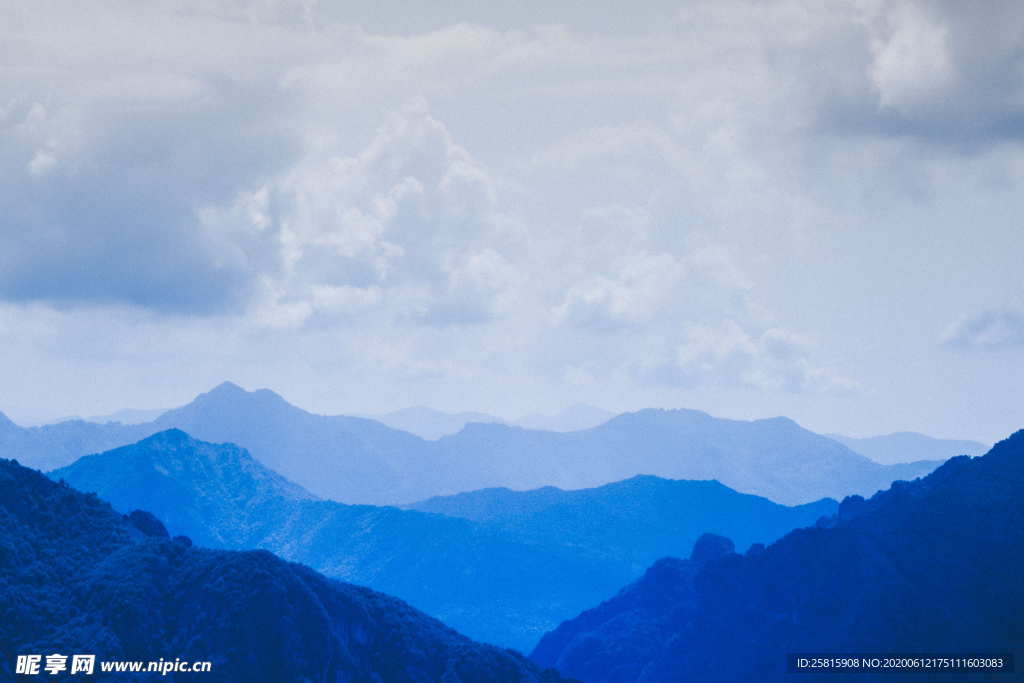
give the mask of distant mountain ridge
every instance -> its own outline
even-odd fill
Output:
[[[584,404],[575,404],[553,414],[531,413],[516,420],[507,420],[490,414],[471,411],[447,412],[427,407],[417,406],[382,414],[369,414],[360,416],[381,422],[393,428],[403,430],[429,440],[436,440],[442,437],[456,434],[472,423],[494,423],[512,425],[534,430],[562,432],[577,431],[597,426],[614,417],[615,413]]]
[[[660,557],[688,551],[700,535],[707,532],[729,535],[744,549],[754,543],[772,541],[798,526],[810,526],[820,518],[834,514],[838,501],[827,499],[794,507],[781,506],[761,497],[738,493],[716,481],[669,480],[649,475],[639,475],[630,479],[595,488],[566,491],[550,487],[521,492],[504,489],[489,489],[430,499],[408,506],[412,509],[468,519],[497,527],[532,541],[552,543],[564,540],[588,552],[605,552],[622,560],[629,560],[638,572]]]
[[[285,562],[265,551],[235,552],[200,549],[184,539],[169,539],[160,521],[147,514],[118,515],[103,501],[52,481],[9,460],[0,460],[0,659],[0,678],[14,680],[16,655],[34,653],[90,653],[99,661],[120,660],[152,661],[169,656],[212,663],[212,671],[194,677],[212,682],[355,681],[543,682],[560,680],[555,672],[544,672],[517,654],[473,642],[398,600],[371,590],[330,580],[303,566]],[[130,680],[194,680],[181,675],[140,674]],[[97,662],[92,680],[127,680],[125,673],[104,674]]]
[[[236,445],[199,442],[180,430],[168,430],[126,447],[87,457],[50,474],[82,490],[95,492],[123,511],[141,508],[153,511],[175,534],[186,534],[198,543],[224,548],[263,548],[308,565],[331,576],[394,594],[478,640],[529,650],[543,632],[635,577],[657,557],[686,549],[706,530],[732,534],[739,539],[767,542],[836,510],[835,500],[790,509],[759,497],[739,494],[715,482],[673,482],[646,476],[588,491],[554,491],[550,505],[532,505],[534,511],[509,524],[516,510],[475,521],[450,515],[388,507],[354,506],[319,499],[269,470]],[[533,494],[508,492],[514,498],[534,499]],[[468,496],[489,497],[489,491]]]
[[[988,446],[977,441],[942,439],[938,439],[914,432],[898,432],[885,435],[861,438],[848,437],[836,434],[826,435],[845,445],[852,450],[880,464],[897,464],[925,460],[945,460],[958,455],[981,455],[988,450]]]
[[[65,465],[86,454],[106,450],[135,441],[147,434],[146,426],[126,426],[118,423],[98,424],[76,419],[49,425],[25,428],[15,424],[0,412],[0,457],[14,458],[33,467],[46,470]]]
[[[226,382],[183,407],[166,412],[153,422],[135,425],[70,422],[25,430],[12,424],[0,426],[0,452],[38,467],[51,468],[68,464],[79,456],[133,443],[159,431],[177,427],[204,441],[236,443],[250,451],[259,461],[320,497],[360,504],[404,504],[439,495],[500,486],[522,490],[551,485],[566,489],[590,488],[645,473],[672,479],[715,479],[735,490],[760,495],[785,504],[799,504],[856,493],[869,495],[897,479],[911,479],[933,470],[937,462],[881,466],[828,438],[809,432],[787,418],[747,421],[721,419],[693,410],[645,410],[620,415],[594,428],[571,432],[547,432],[500,424],[470,423],[456,434],[429,441],[369,419],[315,415],[295,407],[270,390],[248,391]]]
[[[492,423],[501,423],[505,420],[490,414],[469,411],[450,413],[422,406],[416,406],[381,414],[370,414],[360,416],[378,421],[390,427],[411,433],[427,440],[435,440],[444,436],[457,433],[471,422]]]
[[[117,422],[123,424],[139,424],[152,421],[156,419],[169,409],[123,409],[112,413],[88,416],[80,419],[89,422],[100,423]]]
[[[791,506],[830,497],[839,499],[850,493],[873,493],[897,479],[913,479],[934,469],[938,462],[914,463],[895,466],[881,466],[826,437],[809,432],[787,418],[744,421],[715,418],[701,411],[649,409],[620,415],[592,429],[565,433],[541,432],[497,424],[470,424],[460,433],[437,441],[450,490],[461,491],[498,486],[521,489],[551,485],[567,489],[592,487],[646,473],[672,479],[716,480],[735,490],[762,496]],[[465,472],[473,476],[457,478]]]
[[[142,508],[153,512],[178,533],[188,536],[199,545],[216,548],[244,548],[257,546],[246,542],[247,537],[258,531],[252,527],[252,520],[286,514],[292,502],[318,500],[314,495],[258,463],[248,452],[232,444],[213,444],[194,440],[181,430],[172,429],[149,437],[141,442],[103,453],[85,456],[70,466],[53,471],[50,477],[65,480],[80,490],[96,493],[122,510]]]
[[[553,414],[533,413],[521,417],[513,424],[529,429],[545,431],[567,432],[588,429],[598,426],[613,418],[617,414],[586,404],[575,404]]]
[[[855,496],[843,500],[836,515],[816,527],[793,531],[772,545],[736,555],[729,542],[715,544],[720,551],[687,560],[667,559],[654,564],[643,578],[546,635],[531,656],[536,661],[586,682],[787,681],[785,654],[799,652],[1016,653],[1019,662],[1024,635],[1024,549],[1024,434],[1024,430],[995,445],[984,457],[955,457],[918,482],[899,482],[868,500]],[[801,680],[836,680],[835,675],[800,675]],[[888,680],[889,676],[858,676],[857,680]],[[1014,676],[992,675],[990,680],[1018,680]],[[939,675],[919,678],[938,681]]]

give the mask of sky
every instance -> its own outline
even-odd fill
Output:
[[[858,436],[905,430],[992,442],[1024,426],[1024,295],[1021,272],[1024,160],[1024,9],[1017,3],[841,1],[581,2],[224,0],[59,2],[36,0],[0,4],[0,408],[19,422],[182,404],[224,380],[273,389],[303,408],[322,413],[374,413],[415,405],[515,416],[584,402],[612,410],[686,406],[737,419],[786,415],[812,429]]]

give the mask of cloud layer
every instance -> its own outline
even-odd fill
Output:
[[[611,6],[529,2],[504,9],[443,2],[424,10],[384,3],[321,4],[288,0],[132,4],[107,0],[85,8],[72,3],[0,8],[8,64],[0,80],[0,297],[5,330],[26,329],[25,361],[0,368],[5,380],[21,366],[66,367],[93,361],[125,379],[189,357],[205,381],[249,377],[321,400],[354,375],[375,385],[380,406],[417,399],[526,413],[531,395],[562,404],[595,395],[625,404],[684,403],[757,414],[786,409],[822,419],[839,412],[891,419],[878,398],[898,376],[902,387],[928,386],[947,364],[972,362],[947,348],[1019,347],[1016,265],[1024,165],[1024,15],[1014,2],[992,3],[983,13],[956,2],[810,1],[646,3],[627,12]],[[993,369],[963,366],[950,377],[979,372],[978,384],[1000,380]],[[302,367],[266,358],[282,348],[302,354]],[[104,337],[70,349],[59,336]],[[960,319],[937,345],[936,330]]]

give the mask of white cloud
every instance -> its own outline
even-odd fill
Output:
[[[39,176],[44,174],[51,170],[56,165],[57,161],[55,155],[49,150],[43,149],[37,151],[32,157],[27,166],[29,173],[34,176]]]
[[[1024,17],[1015,2],[991,2],[983,13],[960,2],[942,0],[934,2],[904,0],[864,4],[863,19],[869,33],[872,58],[868,73],[877,91],[883,113],[896,113],[898,124],[889,128],[899,135],[930,138],[933,142],[973,140],[991,144],[1007,137],[1021,137],[1013,121],[1020,118],[1024,104],[1024,84],[1009,74],[1019,74],[1024,67]]]
[[[856,393],[862,389],[859,383],[813,362],[814,345],[800,335],[778,328],[763,329],[731,319],[717,321],[685,323],[678,334],[667,339],[663,354],[642,359],[634,365],[634,372],[645,381],[688,388],[713,387],[745,387],[773,393],[845,394]]]
[[[676,143],[663,129],[646,121],[626,124],[598,126],[574,132],[550,146],[536,152],[530,160],[532,166],[572,172],[596,163],[613,165],[618,168],[639,164],[647,172],[662,172],[675,166]],[[652,160],[656,165],[652,169]]]
[[[955,68],[950,51],[948,27],[922,7],[910,2],[893,8],[885,17],[884,34],[876,37],[872,44],[873,60],[870,70],[871,77],[879,92],[880,102],[883,107],[891,107],[905,114],[915,114],[933,103],[935,93],[948,87],[956,77]]]
[[[572,285],[556,311],[556,319],[581,327],[608,328],[648,324],[670,298],[681,295],[677,287],[685,273],[685,266],[677,261],[672,255],[665,253],[657,254],[640,252],[634,255],[631,261],[625,264],[619,272],[610,277],[598,274],[587,277],[584,281]]]
[[[673,251],[650,251],[661,240],[649,214],[620,207],[609,207],[590,213],[581,233],[591,240],[578,266],[586,275],[571,283],[555,310],[555,322],[582,335],[601,338],[603,370],[578,359],[568,359],[567,372],[572,376],[607,376],[621,369],[639,382],[684,388],[741,387],[767,392],[847,394],[861,390],[859,384],[816,362],[816,347],[805,337],[781,327],[756,301],[756,288],[729,248],[693,234]]]
[[[281,256],[279,267],[262,270],[271,285],[263,306],[307,304],[304,308],[309,314],[345,311],[350,314],[382,309],[390,315],[432,324],[478,323],[494,319],[521,278],[507,251],[506,218],[498,212],[495,184],[484,167],[452,139],[446,127],[431,115],[424,101],[415,101],[390,117],[361,151],[351,156],[330,154],[330,150],[312,149],[300,161],[254,191],[241,192],[228,210],[207,209],[202,213],[212,231],[273,235]]]
[[[1013,308],[993,308],[962,319],[950,325],[943,334],[941,339],[944,344],[955,348],[981,350],[1024,346],[1024,311]]]

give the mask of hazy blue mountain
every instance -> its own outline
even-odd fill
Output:
[[[51,476],[102,496],[123,512],[142,507],[161,517],[173,534],[185,534],[199,542],[223,549],[263,548],[310,566],[331,576],[393,594],[477,639],[528,650],[545,631],[634,575],[622,562],[613,563],[585,557],[564,543],[542,544],[523,541],[502,530],[456,518],[389,507],[356,506],[311,499],[310,495],[262,466],[245,451],[229,444],[217,445],[196,441],[180,430],[168,430],[130,446],[83,458],[68,467],[52,472]]]
[[[249,392],[231,383],[224,383],[185,406],[168,412],[146,426],[151,433],[177,427],[204,441],[236,443],[246,448],[263,464],[321,496],[351,503],[387,503],[413,500],[442,486],[443,475],[434,465],[430,443],[404,431],[392,429],[374,420],[343,416],[320,416],[297,408],[275,393],[265,389]]]
[[[77,421],[24,430],[32,443],[23,450],[7,449],[0,453],[43,468],[66,465],[79,456],[125,445],[170,428],[179,428],[205,441],[236,443],[248,449],[260,462],[321,497],[360,504],[406,504],[433,496],[501,486],[522,490],[551,485],[566,489],[589,488],[647,473],[673,479],[717,480],[738,491],[760,495],[785,504],[799,504],[856,493],[869,495],[898,479],[910,479],[933,470],[937,461],[887,466],[875,463],[831,439],[812,433],[786,418],[750,421],[724,420],[694,410],[646,410],[620,415],[598,426],[580,431],[559,433],[499,424],[470,423],[456,434],[429,441],[370,419],[315,415],[295,407],[270,390],[247,391],[226,382],[183,407],[166,412],[155,421],[138,425],[100,424]]]
[[[565,623],[544,638],[531,656],[542,666],[555,665],[565,674],[587,681],[788,681],[784,655],[796,652],[1018,653],[1024,638],[1024,462],[1024,430],[1001,442],[982,458],[955,457],[918,482],[899,482],[868,500],[853,496],[843,501],[836,516],[813,528],[796,530],[767,548],[756,547],[739,556],[724,539],[708,539],[689,560],[659,560],[642,578],[606,602]],[[834,676],[799,676],[800,680],[836,680]]]
[[[395,598],[326,578],[301,565],[288,563],[264,551],[236,552],[200,549],[184,538],[170,539],[160,521],[145,512],[122,517],[95,496],[83,494],[10,461],[1,460],[0,473],[0,679],[13,680],[16,654],[93,653],[100,660],[155,660],[166,657],[213,662],[212,672],[198,676],[132,675],[131,680],[197,680],[266,683],[289,681],[460,681],[553,681],[558,675],[544,672],[517,654],[473,642]],[[127,680],[126,674],[102,674],[98,664],[90,680]]]
[[[47,470],[67,464],[84,454],[104,450],[137,440],[147,433],[148,429],[117,424],[97,424],[79,420],[69,420],[50,425],[25,428],[14,423],[0,412],[0,457],[15,458],[29,466]]]
[[[968,455],[975,456],[983,454],[989,447],[979,442],[964,440],[938,439],[914,432],[898,432],[886,435],[861,438],[848,437],[835,434],[827,435],[854,451],[863,455],[876,462],[883,464],[896,464],[927,460],[945,460],[958,455]]]
[[[493,423],[505,422],[501,418],[481,412],[467,412],[449,413],[422,406],[416,406],[388,413],[362,416],[380,422],[390,427],[408,432],[429,440],[435,440],[443,436],[457,433],[470,422]]]
[[[151,422],[128,425],[114,422],[99,424],[78,420],[25,429],[11,423],[0,426],[0,455],[17,458],[28,465],[48,469],[67,465],[79,457],[129,444],[166,429],[178,428],[209,442],[233,442],[245,446],[263,463],[321,496],[354,503],[384,503],[407,502],[440,493],[455,492],[444,485],[445,472],[437,467],[436,444],[404,431],[394,429],[374,420],[353,417],[316,415],[293,406],[270,390],[247,391],[227,381],[180,408],[167,411]]]
[[[0,453],[44,469],[66,465],[81,456],[129,444],[166,429],[181,428],[207,441],[242,443],[266,463],[316,493],[353,502],[408,501],[436,492],[430,481],[425,441],[410,434],[389,428],[371,419],[315,415],[294,407],[270,390],[247,392],[236,385],[225,382],[184,406],[164,413],[154,421],[130,425],[115,423],[99,424],[78,420],[20,430],[17,441]]]
[[[200,545],[218,548],[259,547],[252,540],[268,533],[266,523],[280,523],[292,513],[296,501],[317,500],[309,492],[261,465],[246,451],[232,444],[212,444],[192,439],[181,430],[170,430],[152,436],[137,444],[83,457],[71,465],[51,472],[51,478],[65,480],[79,490],[96,493],[122,511],[143,508],[156,514],[176,533],[186,535]]]
[[[42,443],[27,429],[21,427],[9,419],[4,413],[0,412],[0,454],[18,455],[23,461],[46,470],[66,462],[59,453],[55,454]]]
[[[194,440],[175,429],[149,438],[137,444],[86,457],[50,475],[100,495],[124,511],[144,507],[161,517],[173,532],[188,535],[198,542],[222,548],[264,548],[333,576],[394,594],[477,639],[529,650],[543,633],[638,575],[655,558],[688,548],[703,530],[719,530],[742,539],[769,541],[798,526],[807,525],[836,508],[833,500],[790,509],[756,497],[738,494],[714,482],[671,482],[646,476],[591,491],[558,491],[551,505],[530,504],[531,512],[516,524],[514,508],[476,520],[389,507],[354,506],[319,500],[263,467],[245,451],[230,444],[214,445]],[[533,502],[537,492],[507,494]],[[467,497],[489,497],[488,491]]]
[[[587,404],[575,404],[553,414],[532,413],[524,416],[515,421],[516,425],[529,429],[561,432],[576,431],[597,426],[614,417],[614,413]]]
[[[560,433],[536,431],[504,425],[470,424],[459,434],[436,441],[449,488],[459,491],[500,486],[523,490],[552,484],[561,488],[585,488],[625,479],[642,473],[675,479],[703,480],[714,479],[735,490],[760,495],[785,504],[801,504],[829,497],[838,499],[850,493],[871,494],[898,479],[913,479],[936,468],[938,461],[889,466],[879,465],[833,440],[811,432],[785,418],[745,421],[715,418],[697,410],[648,410],[622,414],[596,427],[578,432]]]
[[[661,556],[688,552],[701,533],[709,532],[731,536],[742,549],[756,542],[771,542],[795,528],[813,525],[820,517],[834,514],[838,503],[829,499],[794,507],[780,505],[761,497],[739,493],[715,481],[690,481],[668,480],[648,475],[641,476],[591,489],[565,491],[551,486],[519,493],[505,488],[488,489],[426,500],[408,507],[412,509],[464,518],[498,527],[521,537],[542,543],[566,542],[588,554],[608,556],[610,562],[627,561],[637,574]]]
[[[83,418],[85,421],[103,424],[110,422],[116,422],[127,425],[140,424],[154,420],[167,411],[169,409],[124,409],[111,413],[91,416]]]

